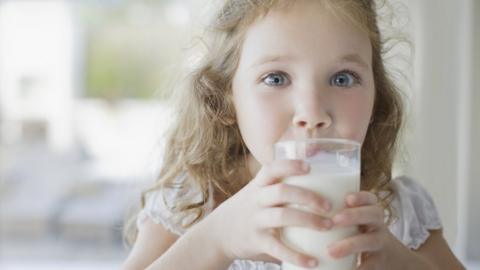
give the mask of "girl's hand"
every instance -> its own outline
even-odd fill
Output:
[[[262,168],[254,179],[238,192],[218,207],[204,220],[211,229],[215,241],[226,257],[232,260],[237,258],[270,261],[286,261],[304,267],[314,267],[316,263],[315,258],[298,252],[286,246],[279,238],[278,229],[287,226],[305,227],[317,230],[328,230],[333,225],[332,221],[315,214],[291,208],[285,207],[286,204],[296,204],[308,207],[313,212],[326,214],[331,208],[330,202],[313,192],[306,189],[286,184],[280,183],[280,179],[291,176],[307,174],[309,170],[309,165],[299,160],[276,160]]]
[[[405,263],[415,259],[412,252],[399,241],[395,237],[389,230],[384,221],[384,208],[378,204],[377,197],[373,193],[365,191],[348,194],[345,199],[346,208],[333,217],[334,227],[340,227],[359,226],[361,234],[332,243],[329,247],[329,252],[332,257],[339,258],[357,253],[361,253],[361,263],[358,270],[389,269],[404,269]]]

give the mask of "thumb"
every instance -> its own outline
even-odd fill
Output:
[[[288,160],[276,160],[263,166],[258,173],[253,181],[256,185],[261,186],[266,186],[274,184],[281,182],[283,178],[291,176],[302,175],[307,174],[310,170],[310,165],[302,160]]]

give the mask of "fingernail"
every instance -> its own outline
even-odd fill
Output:
[[[316,267],[317,265],[317,261],[313,259],[308,261],[308,266],[311,267]]]
[[[347,198],[347,202],[349,205],[353,205],[355,203],[356,199],[357,198],[353,195],[348,195]]]
[[[341,222],[345,219],[345,215],[341,214],[338,214],[333,217],[333,222],[335,223],[339,223]]]
[[[328,247],[329,255],[333,257],[337,257],[339,255],[338,252],[339,252],[335,245],[331,245]]]
[[[302,170],[305,172],[309,172],[310,168],[310,166],[307,162],[303,162],[302,166]]]

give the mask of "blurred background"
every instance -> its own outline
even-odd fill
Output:
[[[193,48],[192,37],[200,33],[212,0],[0,0],[0,269],[118,269],[128,253],[121,240],[123,222],[127,213],[138,206],[140,191],[152,182],[161,162],[162,135],[169,120],[169,97],[184,70],[190,66],[192,59],[184,56]],[[480,67],[480,44],[480,2],[473,0],[404,0],[393,3],[399,16],[396,25],[410,35],[415,50],[398,45],[388,62],[391,70],[400,70],[404,75],[396,77],[408,100],[407,106],[408,122],[404,137],[404,150],[397,160],[395,174],[411,174],[431,192],[442,216],[445,235],[452,248],[468,269],[480,269],[480,232],[475,229],[480,227],[480,197],[476,196],[480,188],[480,142],[474,139],[480,137],[480,93],[479,89]]]

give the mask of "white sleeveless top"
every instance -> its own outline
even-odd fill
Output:
[[[426,240],[430,235],[429,230],[433,230],[440,229],[442,226],[440,218],[434,203],[431,197],[423,187],[413,180],[405,176],[395,178],[390,182],[395,194],[394,200],[392,202],[392,206],[397,218],[389,227],[390,231],[406,246],[411,249],[418,249]],[[169,231],[180,236],[186,232],[181,225],[191,222],[196,216],[192,213],[173,214],[166,205],[172,205],[173,200],[187,200],[196,202],[202,199],[200,189],[191,187],[193,188],[173,189],[169,189],[162,192],[158,191],[150,194],[147,198],[145,206],[140,212],[137,219],[137,227],[140,227],[143,222],[146,218],[150,218],[154,223],[161,224]],[[280,265],[275,263],[237,259],[230,266],[227,270],[281,270]],[[213,209],[214,205],[213,196],[209,196],[209,200],[204,206],[205,216],[209,214]],[[214,191],[210,185],[210,192]],[[165,198],[161,195],[165,193]]]

